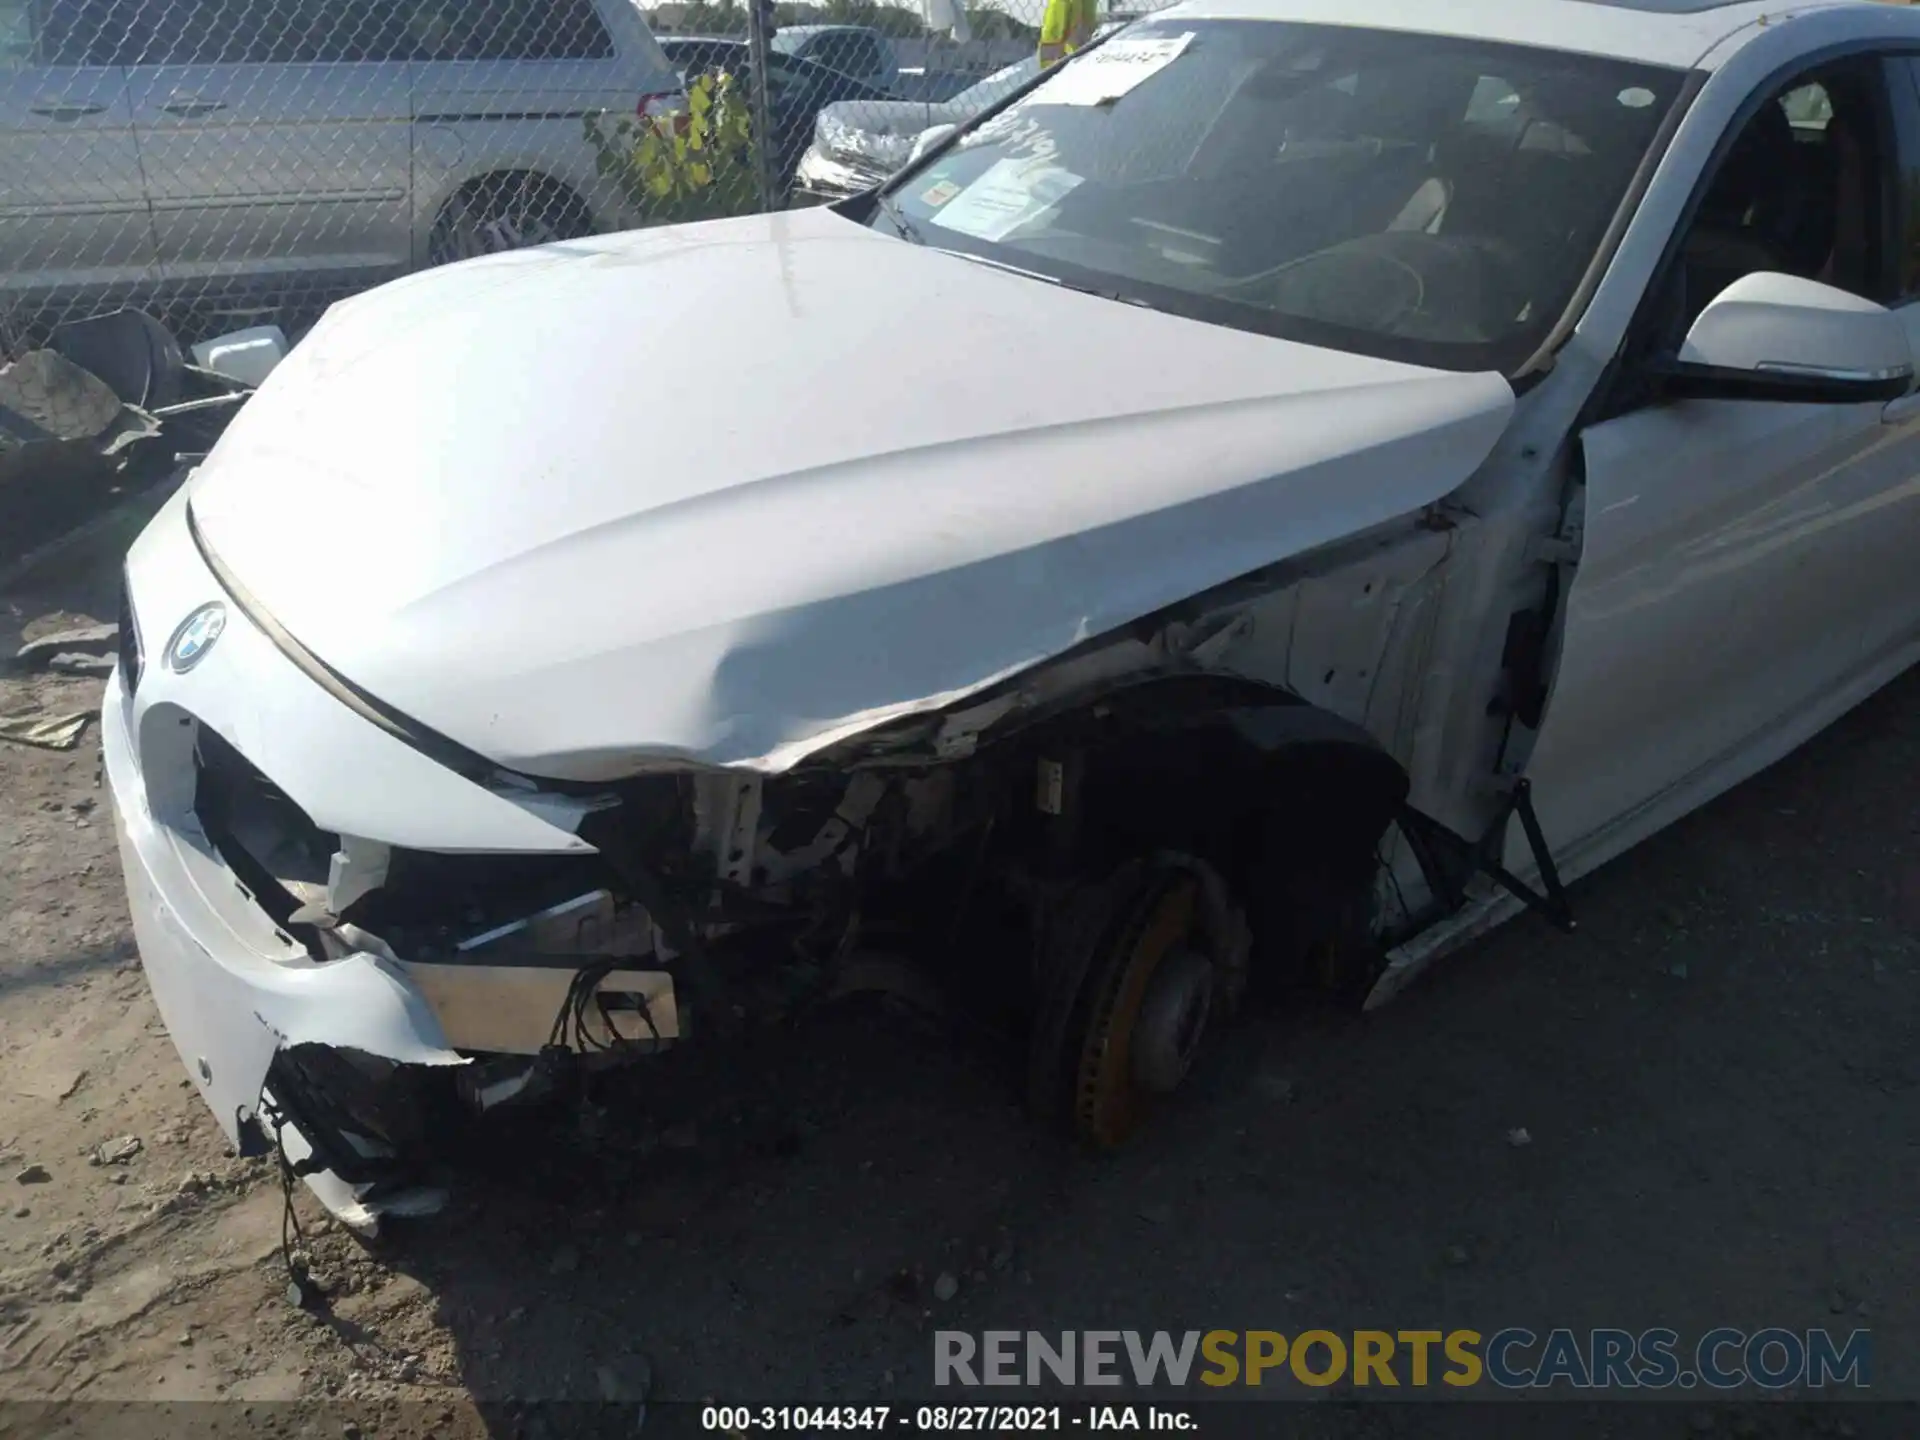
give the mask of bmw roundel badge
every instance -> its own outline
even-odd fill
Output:
[[[189,615],[174,632],[166,653],[167,664],[175,673],[185,673],[200,662],[223,633],[226,621],[225,606],[218,602],[212,602],[198,608]]]

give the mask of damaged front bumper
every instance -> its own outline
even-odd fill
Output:
[[[147,798],[135,753],[122,674],[116,670],[102,704],[102,746],[134,933],[153,996],[189,1075],[232,1143],[244,1152],[258,1147],[264,1133],[256,1128],[269,1067],[281,1047],[313,1043],[345,1046],[403,1064],[462,1065],[433,1008],[400,965],[367,951],[321,965],[270,920],[203,835],[158,823]],[[357,1228],[370,1228],[376,1215],[359,1188],[316,1172],[314,1188],[333,1211],[358,1210]],[[292,1143],[297,1159],[309,1148],[302,1137]]]
[[[127,620],[140,638],[126,648],[102,698],[102,748],[135,937],[155,1001],[187,1072],[231,1143],[244,1154],[277,1142],[331,1211],[363,1234],[382,1216],[429,1205],[418,1186],[381,1175],[378,1132],[303,1133],[295,1096],[271,1093],[276,1056],[321,1047],[363,1072],[409,1067],[468,1067],[474,1108],[514,1088],[511,1075],[530,1070],[587,955],[607,948],[610,897],[594,893],[437,950],[421,962],[400,956],[381,937],[339,924],[320,947],[311,928],[290,922],[288,896],[263,904],[273,879],[235,869],[232,836],[215,823],[206,751],[248,752],[245,773],[312,817],[313,830],[352,856],[451,832],[496,855],[592,856],[592,847],[556,822],[567,819],[449,772],[353,714],[302,674],[223,593],[185,535],[184,497],[176,497],[129,555]],[[641,994],[651,1040],[678,1037],[671,981],[662,971],[599,965],[604,992]],[[224,603],[224,625],[190,666],[174,663],[182,619]],[[624,955],[644,955],[652,938],[626,914],[618,927]],[[299,757],[324,753],[337,770],[308,770]],[[614,1039],[631,1039],[632,1022],[611,1021]],[[326,1163],[340,1155],[367,1160],[367,1167]],[[178,622],[175,639],[153,647]],[[344,838],[372,833],[379,844]]]

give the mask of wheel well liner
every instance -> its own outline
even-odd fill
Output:
[[[1076,847],[1096,860],[1173,846],[1208,858],[1238,885],[1273,865],[1371,866],[1377,843],[1409,791],[1407,772],[1360,726],[1278,689],[1236,677],[1191,673],[1138,684],[1036,725],[1008,743],[1037,765],[1050,761],[1063,766]]]

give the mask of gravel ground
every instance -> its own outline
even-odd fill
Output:
[[[653,1393],[652,1431],[678,1400],[911,1403],[930,1394],[933,1328],[1552,1328],[1870,1327],[1879,1398],[1920,1399],[1916,1001],[1920,990],[1920,675],[1913,674],[1779,766],[1576,887],[1577,938],[1522,920],[1454,961],[1375,1016],[1260,1011],[1227,1037],[1177,1106],[1131,1149],[1100,1161],[1064,1153],[1022,1120],[1006,1041],[962,1026],[855,1010],[784,1028],[723,1063],[690,1047],[562,1127],[509,1137],[476,1161],[449,1214],[367,1251],[327,1228],[299,1196],[330,1298],[325,1314],[294,1310],[282,1296],[280,1187],[265,1163],[234,1159],[184,1078],[147,993],[129,935],[94,735],[69,754],[0,747],[0,1397],[233,1403],[187,1410],[192,1429],[293,1430],[328,1406],[325,1434],[542,1434],[569,1428],[519,1403]],[[1775,1404],[1750,1416],[1653,1406],[1472,1413],[1461,1433],[1620,1434],[1917,1434],[1916,1415],[1858,1405],[1814,1414]],[[0,599],[0,645],[85,615],[111,616],[111,565],[70,560],[72,582]],[[1427,1436],[1441,1423],[1424,1407],[1341,1404],[1288,1407],[1286,1433]],[[98,681],[0,678],[0,707],[97,704]],[[165,1428],[149,1408],[125,1412],[130,1435]]]

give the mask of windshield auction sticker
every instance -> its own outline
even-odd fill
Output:
[[[1048,163],[1025,159],[999,159],[945,204],[933,219],[941,227],[983,240],[998,241],[1046,211],[1082,182],[1082,177]]]
[[[1170,37],[1117,37],[1064,65],[1056,76],[1034,93],[1028,104],[1094,106],[1114,102],[1177,59],[1194,39],[1193,31]]]

